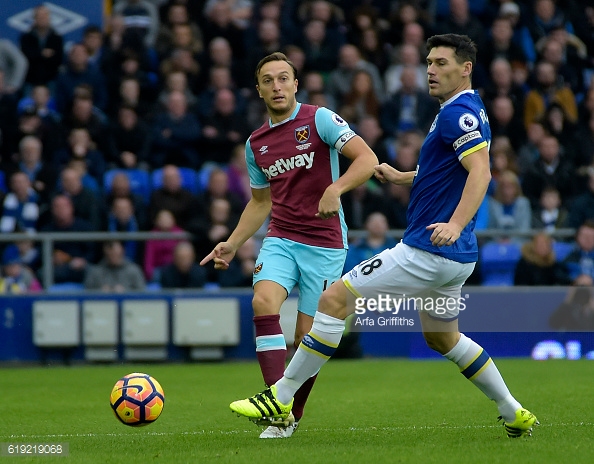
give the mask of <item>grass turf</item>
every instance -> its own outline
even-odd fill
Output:
[[[37,368],[3,368],[0,373],[0,443],[69,443],[70,458],[19,458],[15,462],[138,463],[244,463],[265,462],[292,463],[501,463],[517,462],[560,463],[590,463],[594,461],[594,449],[591,445],[594,432],[594,364],[590,361],[537,361],[505,359],[497,362],[511,390],[524,405],[536,414],[542,425],[536,428],[532,438],[511,440],[505,437],[502,425],[496,422],[497,409],[448,362],[393,360],[334,361],[323,368],[306,409],[306,415],[295,435],[289,440],[258,440],[259,429],[244,418],[237,418],[228,409],[228,402],[254,394],[263,387],[256,363],[94,366]],[[162,417],[155,423],[143,428],[126,427],[116,420],[108,404],[109,391],[117,379],[130,372],[147,372],[159,380],[165,390],[166,404]]]

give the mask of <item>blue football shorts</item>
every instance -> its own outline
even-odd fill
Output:
[[[318,308],[318,301],[324,289],[328,287],[341,277],[346,256],[347,250],[312,246],[282,238],[274,237],[266,237],[264,241],[257,259],[253,279],[253,285],[260,281],[265,280],[273,281],[284,287],[289,295],[297,284],[299,288],[298,310],[313,317]]]

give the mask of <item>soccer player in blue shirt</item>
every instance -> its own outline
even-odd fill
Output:
[[[459,303],[442,311],[420,308],[419,315],[424,336],[428,346],[458,365],[462,374],[496,404],[509,438],[531,434],[533,425],[538,423],[535,416],[523,407],[511,394],[493,361],[482,347],[459,331],[457,321],[462,286],[473,270],[478,257],[477,239],[473,231],[478,209],[485,195],[490,180],[489,147],[491,135],[485,108],[477,92],[472,90],[471,78],[476,59],[476,46],[467,36],[444,34],[428,38],[427,74],[430,94],[439,100],[441,107],[421,149],[417,169],[410,172],[401,172],[386,164],[376,166],[375,175],[382,182],[412,185],[407,217],[408,225],[401,243],[356,266],[326,290],[321,297],[311,331],[305,336],[282,378],[268,389],[250,398],[231,403],[231,410],[252,420],[267,416],[286,417],[290,409],[294,392],[330,358],[340,341],[345,325],[344,319],[353,311],[353,298],[371,298],[380,295],[421,297],[421,302],[443,298]],[[425,308],[437,308],[434,303]]]

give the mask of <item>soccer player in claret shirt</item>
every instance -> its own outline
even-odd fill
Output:
[[[281,379],[265,391],[250,398],[231,403],[231,410],[252,420],[267,416],[282,418],[288,415],[295,392],[303,382],[319,370],[336,349],[345,327],[344,319],[354,310],[354,298],[376,298],[380,295],[415,297],[435,303],[418,310],[424,337],[428,346],[458,365],[462,374],[496,404],[508,437],[518,437],[531,434],[533,425],[538,423],[535,416],[527,410],[512,396],[492,359],[480,345],[459,332],[457,319],[460,308],[461,287],[472,272],[478,257],[477,241],[473,231],[478,208],[484,197],[491,177],[489,163],[490,128],[484,106],[478,94],[471,86],[471,77],[476,58],[476,45],[466,36],[447,34],[431,37],[428,41],[427,72],[430,95],[438,98],[441,108],[432,125],[421,149],[417,169],[410,172],[401,172],[386,164],[376,166],[375,175],[380,181],[412,185],[407,215],[408,225],[401,243],[358,265],[324,291],[310,332],[304,338]],[[450,305],[443,315],[429,309],[436,307],[437,297],[459,303]]]
[[[309,331],[322,291],[341,276],[347,250],[347,231],[340,202],[340,195],[366,182],[373,174],[378,161],[376,155],[340,116],[325,108],[298,103],[295,97],[298,85],[295,68],[283,53],[275,52],[262,59],[257,66],[255,74],[259,96],[264,100],[270,119],[252,134],[245,145],[252,195],[237,226],[227,241],[217,244],[213,251],[201,261],[201,265],[213,259],[216,269],[227,269],[238,248],[259,229],[270,213],[270,224],[255,266],[253,282],[253,303],[257,358],[266,384],[271,386],[282,377],[286,360],[286,345],[280,324],[280,307],[295,286],[299,286],[298,314],[295,332],[295,347]],[[296,393],[291,415],[279,421],[261,420],[261,424],[271,424],[261,433],[260,438],[282,438],[291,436],[303,413],[303,408],[316,377],[314,371]],[[349,168],[339,176],[339,153],[351,160]]]

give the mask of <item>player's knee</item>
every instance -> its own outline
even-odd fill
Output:
[[[275,314],[279,314],[279,309],[275,303],[272,298],[271,298],[263,292],[255,292],[252,301],[252,305],[255,316],[259,316]]]
[[[327,290],[322,293],[319,301],[318,310],[320,312],[336,318],[344,319],[347,315],[345,313],[346,309],[342,303],[341,299],[335,294],[337,293],[333,291]]]
[[[442,355],[450,351],[453,346],[451,342],[449,334],[445,332],[431,332],[429,333],[424,333],[424,338],[426,343],[428,347]]]

